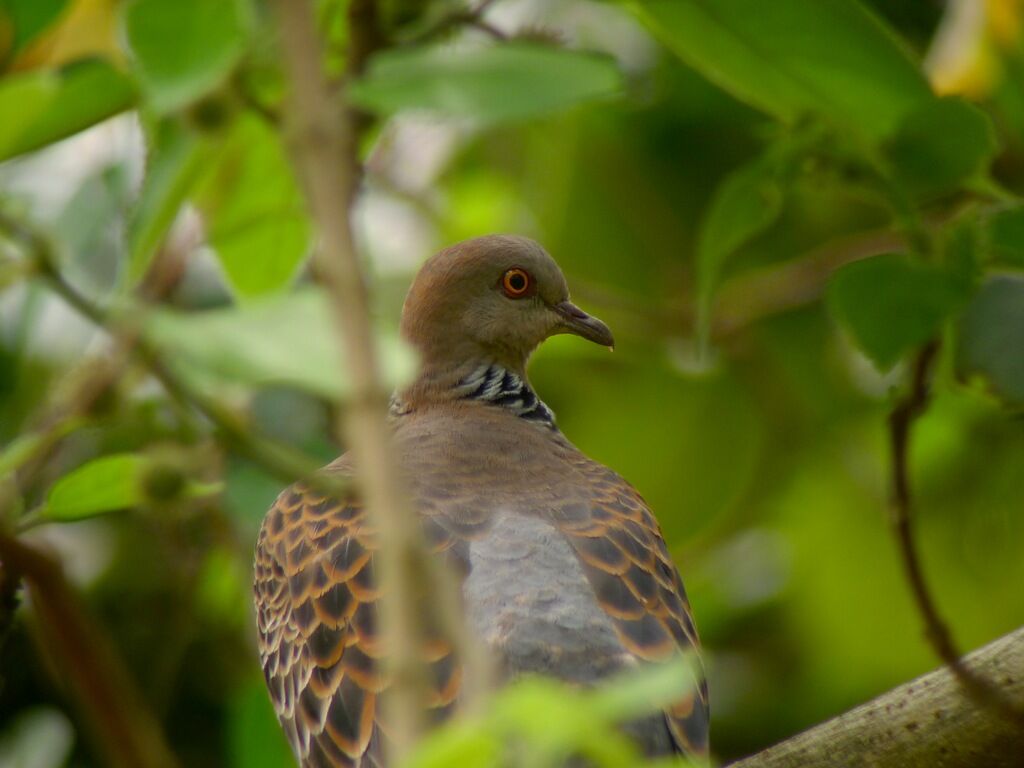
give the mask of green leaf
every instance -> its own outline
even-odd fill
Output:
[[[959,98],[943,98],[925,102],[907,116],[893,137],[885,146],[885,155],[894,169],[896,180],[915,196],[932,196],[953,190],[958,186],[984,173],[996,152],[997,146],[994,129],[990,120],[982,111]]]
[[[139,200],[130,220],[128,231],[129,251],[126,279],[129,285],[134,285],[144,276],[153,256],[160,246],[186,198],[204,171],[213,151],[213,144],[210,139],[188,130],[177,123],[168,122],[160,126],[149,157],[149,164]]]
[[[200,98],[218,86],[232,70],[243,52],[246,40],[246,7],[241,0],[136,0],[126,7],[124,19],[128,42],[134,55],[140,78],[150,104],[160,114],[178,109]]]
[[[0,81],[0,113],[5,116],[0,122],[0,161],[38,148],[72,135],[131,107],[135,99],[134,87],[125,76],[102,59],[90,59],[76,62],[58,71],[40,71],[7,77]]]
[[[990,279],[972,299],[958,325],[957,370],[962,377],[981,376],[996,394],[1010,404],[1018,407],[1024,405],[1024,277],[1017,275],[999,275]]]
[[[873,141],[888,135],[915,106],[931,98],[930,89],[914,61],[889,29],[854,0],[646,0],[632,5],[642,21],[678,56],[734,96],[790,124],[809,113],[823,116]]]
[[[63,521],[77,520],[108,512],[137,506],[143,499],[141,479],[148,462],[145,457],[132,453],[108,455],[89,462],[59,479],[50,490],[42,511],[42,516],[48,520]]]
[[[726,260],[742,246],[758,234],[764,231],[777,219],[783,205],[783,195],[774,158],[765,155],[733,172],[718,186],[702,223],[697,246],[698,298],[699,315],[698,320],[699,335],[703,343],[707,342],[713,296]]]
[[[68,0],[4,0],[0,5],[0,17],[6,16],[13,29],[13,36],[8,53],[9,57],[14,57],[52,24],[54,23],[68,4]],[[3,23],[0,18],[0,29]]]
[[[234,292],[243,299],[279,291],[290,284],[310,247],[311,227],[302,196],[277,134],[262,121],[252,115],[241,115],[215,157],[209,176],[200,183],[196,193],[196,202],[204,216],[209,243],[215,251]]]
[[[343,397],[347,389],[347,379],[340,363],[341,347],[333,330],[335,325],[326,295],[316,289],[254,300],[242,306],[188,313],[161,310],[148,315],[144,328],[147,337],[163,350],[165,359],[192,372],[226,381],[251,385],[290,384],[329,398]],[[382,338],[380,345],[384,374],[391,385],[408,379],[415,367],[411,353],[392,336]]]
[[[489,768],[501,764],[502,746],[500,741],[494,733],[480,722],[458,719],[429,733],[403,765],[403,768],[448,768],[453,765],[462,768]]]
[[[1020,267],[1024,267],[1024,206],[1000,211],[992,216],[988,222],[989,244],[993,258],[999,263]]]
[[[407,109],[427,111],[444,115],[474,117],[486,122],[520,119],[555,112],[582,102],[612,96],[621,89],[621,76],[613,60],[605,56],[521,43],[515,43],[470,50],[457,50],[449,48],[416,48],[391,50],[374,56],[365,76],[350,86],[348,99],[356,105],[385,114]]]
[[[643,665],[605,682],[590,694],[594,708],[606,722],[620,722],[642,714],[655,712],[695,692],[698,684],[699,661],[694,654],[686,656],[680,655],[665,663]]]
[[[963,282],[944,270],[916,263],[902,255],[883,255],[852,263],[836,272],[828,286],[828,301],[835,316],[848,331],[861,349],[881,369],[889,369],[907,351],[925,342],[937,333],[941,325],[968,297]]]

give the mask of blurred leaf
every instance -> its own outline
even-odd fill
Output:
[[[828,300],[834,314],[864,352],[881,369],[888,369],[897,362],[904,353],[934,336],[942,324],[967,297],[965,285],[949,273],[941,269],[916,263],[902,255],[883,255],[854,262],[837,271],[828,285]]]
[[[403,768],[448,768],[455,766],[462,768],[490,768],[501,764],[502,747],[500,739],[484,723],[473,720],[458,719],[430,732],[418,745],[416,749],[403,764]]]
[[[618,722],[657,711],[687,696],[696,689],[700,663],[695,654],[687,656],[677,656],[665,663],[645,664],[606,681],[591,693],[591,704],[601,719],[607,722]]]
[[[930,98],[929,86],[896,36],[855,0],[677,0],[648,0],[632,4],[639,16],[675,54],[733,95],[789,123],[809,113],[825,116],[834,123],[876,141],[891,132],[911,109]]]
[[[1024,267],[1024,207],[1017,207],[1001,211],[992,216],[988,223],[989,231],[989,246],[996,261],[1010,265]]]
[[[160,310],[149,314],[144,326],[146,335],[163,349],[167,359],[200,373],[250,385],[285,383],[331,398],[343,397],[347,389],[347,378],[340,364],[341,347],[333,330],[335,326],[326,295],[316,289],[255,300],[243,306],[187,313]],[[386,380],[393,384],[410,376],[414,368],[412,354],[391,336],[381,339],[381,359]]]
[[[116,63],[121,60],[122,54],[117,27],[117,10],[120,0],[70,0],[56,18],[30,40],[7,64],[8,71],[51,70],[90,58],[97,57]],[[38,0],[26,0],[31,4]]]
[[[277,133],[255,116],[245,115],[239,117],[214,160],[211,172],[200,184],[196,194],[196,202],[204,216],[209,242],[215,251],[234,292],[243,299],[282,290],[293,280],[298,267],[310,248],[311,227],[302,196],[295,182],[291,167],[286,158]]]
[[[136,506],[143,500],[141,478],[149,460],[136,453],[125,453],[106,456],[90,461],[60,478],[50,489],[42,511],[44,517],[51,520],[70,521]]]
[[[997,149],[995,134],[991,121],[981,110],[959,98],[944,98],[925,102],[908,115],[885,147],[885,155],[894,168],[897,180],[913,194],[925,196],[947,192],[985,172]]]
[[[13,29],[13,38],[11,42],[8,55],[15,56],[57,19],[68,4],[68,0],[4,0],[0,5],[0,24],[4,16]]]
[[[134,54],[142,84],[152,106],[159,113],[165,113],[185,106],[217,87],[231,71],[243,52],[246,38],[244,0],[135,0],[125,7],[125,28],[129,44]]]
[[[699,315],[698,326],[702,344],[706,344],[710,327],[710,319],[713,295],[726,260],[745,243],[768,228],[778,217],[783,205],[783,191],[779,183],[776,165],[772,157],[764,156],[730,173],[717,188],[702,223],[697,246],[698,296]]]
[[[57,72],[33,72],[5,78],[0,82],[0,113],[5,117],[0,123],[0,160],[39,148],[78,132],[131,107],[135,98],[133,86],[127,78],[105,61],[94,59],[74,63]]]
[[[126,276],[127,284],[133,285],[143,278],[153,257],[161,245],[168,230],[173,223],[182,205],[209,161],[213,148],[210,140],[186,129],[178,123],[166,122],[158,127],[158,135],[150,150],[146,175],[138,202],[129,224],[129,252]]]
[[[994,392],[1008,403],[1017,406],[1024,405],[1024,277],[1017,275],[1001,275],[992,278],[983,286],[969,304],[958,326],[957,367],[959,374],[965,377],[980,375],[988,382]]]
[[[58,77],[51,73],[30,73],[2,78],[0,82],[0,113],[6,117],[0,121],[0,159],[5,159],[17,153],[17,147],[34,121],[47,108],[59,88]]]
[[[257,676],[235,693],[230,702],[228,729],[228,740],[231,766],[235,768],[283,768],[294,765],[294,759],[277,720],[262,678]]]
[[[374,56],[365,76],[351,85],[348,98],[355,104],[377,112],[390,113],[402,110],[423,110],[446,115],[476,118],[483,121],[515,120],[555,112],[579,103],[613,95],[621,89],[621,76],[613,59],[604,56],[522,43],[513,43],[471,50],[455,50],[447,48],[416,48],[391,50]]]

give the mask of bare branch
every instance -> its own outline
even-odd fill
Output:
[[[912,522],[912,495],[909,474],[909,448],[913,423],[926,410],[930,397],[930,375],[939,347],[938,341],[933,340],[924,346],[914,360],[909,393],[893,408],[889,421],[891,453],[891,501],[892,521],[906,578],[925,627],[926,637],[936,653],[949,667],[969,696],[982,706],[988,707],[1024,730],[1024,709],[1015,705],[998,685],[968,668],[961,659],[949,628],[940,615],[924,575],[914,540]]]
[[[49,655],[60,675],[58,682],[67,686],[83,719],[87,722],[98,746],[108,763],[116,768],[173,768],[177,763],[163,738],[159,724],[142,703],[142,698],[108,641],[82,609],[59,564],[34,548],[4,534],[0,534],[0,560],[3,566],[5,581],[23,577],[39,620],[37,630],[39,644]]]
[[[1006,719],[992,716],[991,710],[967,694],[957,677],[945,666],[886,693],[865,704],[757,754],[731,764],[730,768],[953,768],[1012,768],[1020,766],[1024,748],[1024,729]],[[998,681],[1007,697],[1017,706],[1024,705],[1024,627],[971,654],[960,664],[978,678]]]

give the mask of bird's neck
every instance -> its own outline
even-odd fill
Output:
[[[431,403],[465,400],[472,400],[507,409],[516,416],[555,429],[555,414],[539,398],[531,387],[523,370],[512,369],[491,360],[475,360],[455,368],[437,369],[426,368],[412,385],[392,397],[391,409],[392,415],[399,416]]]

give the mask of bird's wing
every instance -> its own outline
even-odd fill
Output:
[[[255,561],[255,589],[260,656],[275,711],[301,764],[307,768],[379,766],[386,729],[380,723],[378,697],[388,684],[378,660],[385,654],[377,628],[378,592],[373,575],[374,532],[367,523],[362,505],[353,499],[341,502],[300,484],[283,491],[265,518],[257,543]],[[431,670],[431,706],[443,712],[453,704],[458,693],[461,672],[447,643],[434,639],[423,649]],[[443,528],[427,525],[426,534],[435,552],[452,547],[451,536]]]
[[[555,515],[554,522],[575,550],[600,605],[611,618],[620,641],[627,650],[641,661],[658,662],[669,660],[681,652],[698,653],[699,641],[681,578],[669,555],[658,524],[651,511],[635,489],[614,472],[580,455],[574,462],[585,479],[582,492]],[[708,710],[706,682],[702,679],[692,692],[665,711],[668,727],[679,750],[685,754],[701,756],[707,753]]]

